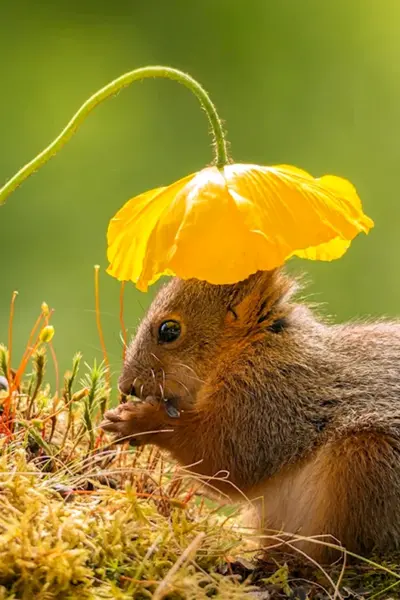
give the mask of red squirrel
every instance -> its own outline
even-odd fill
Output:
[[[101,427],[121,438],[129,438],[140,444],[154,444],[168,451],[181,465],[191,465],[194,472],[210,477],[224,470],[229,473],[228,480],[250,498],[262,497],[263,530],[285,531],[303,536],[331,535],[352,552],[364,554],[396,548],[400,541],[400,324],[395,322],[331,325],[315,315],[310,308],[294,300],[295,282],[281,270],[254,273],[247,280],[231,285],[213,285],[202,281],[173,279],[159,291],[128,350],[119,383],[122,394],[137,396],[139,401],[129,401],[106,413]],[[329,560],[334,557],[329,547],[309,542],[302,545],[309,555],[319,560]],[[176,411],[165,410],[164,399],[168,399]]]

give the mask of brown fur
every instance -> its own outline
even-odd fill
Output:
[[[251,498],[262,496],[263,529],[283,530],[307,536],[329,534],[340,540],[350,550],[363,553],[394,548],[400,544],[400,324],[384,323],[329,326],[317,319],[308,308],[292,301],[293,283],[280,271],[256,273],[245,281],[233,285],[217,286],[194,280],[184,281],[175,278],[159,292],[129,349],[120,382],[121,390],[128,395],[134,383],[134,392],[144,401],[126,403],[107,413],[103,429],[166,449],[183,465],[193,465],[192,470],[207,476],[228,471],[230,481]],[[183,324],[180,338],[171,344],[159,344],[157,338],[158,324],[172,317]],[[327,559],[332,555],[326,547],[309,542],[301,547],[316,558]],[[163,394],[174,401],[181,413],[178,419],[168,417],[162,401]],[[220,483],[221,490],[227,491],[227,484]]]

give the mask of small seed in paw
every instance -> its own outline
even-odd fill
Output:
[[[170,418],[179,418],[180,414],[179,410],[175,407],[171,401],[172,400],[165,399],[164,402],[165,408],[167,413]]]

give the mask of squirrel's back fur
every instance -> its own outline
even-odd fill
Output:
[[[225,492],[240,489],[251,501],[257,497],[264,530],[275,530],[307,536],[332,535],[353,552],[368,553],[374,549],[385,550],[400,546],[400,324],[391,322],[339,325],[326,325],[306,307],[292,300],[293,282],[280,271],[255,274],[240,284],[217,286],[194,280],[173,280],[159,292],[128,351],[119,386],[125,394],[133,393],[143,399],[143,403],[127,403],[108,413],[104,428],[169,450],[180,463],[205,476],[226,472],[232,485],[216,480],[212,482]],[[174,320],[181,325],[181,336],[171,344],[160,343],[158,336],[159,326],[167,320]],[[309,542],[302,545],[303,549],[317,558],[330,558],[329,548],[322,544]],[[180,411],[179,419],[169,417],[162,403],[163,396],[171,399]]]

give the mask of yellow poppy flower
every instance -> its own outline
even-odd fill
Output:
[[[292,256],[316,260],[333,260],[343,255],[356,235],[362,231],[367,233],[374,224],[363,212],[356,190],[347,180],[332,176],[314,178],[304,171],[291,166],[264,167],[248,164],[230,164],[223,126],[215,107],[205,89],[188,74],[167,66],[147,66],[128,72],[106,85],[86,100],[59,135],[31,161],[16,173],[0,190],[0,205],[27,178],[41,167],[63,147],[94,108],[135,81],[156,77],[168,78],[185,86],[196,96],[207,115],[214,142],[215,166],[206,168],[166,187],[151,190],[129,201],[110,222],[108,236],[109,273],[121,281],[132,280],[143,292],[162,275],[176,275],[185,279],[193,277],[217,284],[234,283],[259,270],[269,270],[281,265]]]
[[[110,222],[108,230],[108,273],[122,281],[132,280],[142,292],[163,275],[176,275],[185,279],[193,277],[217,284],[226,284],[240,281],[258,270],[269,270],[279,266],[293,255],[313,260],[333,260],[343,255],[358,232],[368,233],[374,222],[363,213],[360,200],[354,187],[346,180],[332,176],[314,178],[306,172],[291,166],[264,167],[250,164],[233,164],[221,168],[209,167],[167,186],[148,191],[128,201]]]

